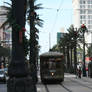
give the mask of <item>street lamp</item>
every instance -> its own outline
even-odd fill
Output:
[[[86,30],[87,32],[87,29],[85,25],[83,23],[81,26],[81,30],[83,34],[83,76],[86,77],[86,73],[85,60],[85,36],[84,35]]]

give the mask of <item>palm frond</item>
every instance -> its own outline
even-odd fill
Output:
[[[0,16],[7,16],[7,13],[2,13],[4,14],[0,14]]]
[[[39,21],[37,21],[36,24],[37,25],[40,27],[43,27],[43,23]]]
[[[13,6],[9,3],[7,2],[3,2],[6,4],[10,6]]]
[[[34,31],[37,33],[39,33],[39,29],[38,29],[35,27]]]
[[[5,6],[0,6],[4,9],[7,10],[11,10],[11,7]]]
[[[41,8],[42,4],[38,4],[34,6],[34,8],[35,10],[42,9],[44,8],[42,6]]]
[[[6,16],[7,20],[6,18],[6,22],[5,20],[4,22],[1,26],[0,28],[3,28],[5,26],[8,28],[6,29],[10,28],[12,21],[13,21],[12,16],[12,11],[11,4],[10,4],[6,2],[4,2],[10,6],[0,6],[7,11],[3,12],[5,13],[0,14],[0,16]]]
[[[8,20],[4,22],[0,27],[0,29],[1,29],[7,25],[8,25]]]

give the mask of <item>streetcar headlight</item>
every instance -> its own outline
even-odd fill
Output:
[[[51,73],[52,77],[54,74],[55,73]]]

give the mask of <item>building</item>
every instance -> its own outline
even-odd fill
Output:
[[[83,24],[85,24],[88,29],[88,31],[91,33],[87,33],[85,37],[86,42],[88,43],[92,43],[92,0],[72,0],[73,8],[73,18],[74,22],[73,20],[74,23],[74,27],[78,28]]]
[[[11,45],[11,27],[10,29],[6,29],[6,27],[2,27],[4,28],[0,29],[0,41],[2,46],[6,47],[10,47]],[[7,16],[0,16],[0,26],[5,22],[7,18],[5,17]],[[4,10],[0,5],[0,14],[2,14],[6,12],[6,10]]]
[[[60,30],[60,32],[57,32],[57,42],[58,44],[61,39],[66,33],[64,28],[63,26]]]
[[[57,43],[59,43],[59,42],[64,35],[66,33],[58,32],[57,33]]]

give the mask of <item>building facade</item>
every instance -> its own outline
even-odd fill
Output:
[[[88,29],[89,33],[86,34],[85,39],[87,43],[92,43],[92,0],[72,0],[73,8],[73,18],[74,22],[73,20],[74,24],[74,27],[78,28],[83,24],[85,24]]]
[[[62,39],[65,33],[59,32],[57,32],[57,45],[61,39],[61,37]]]
[[[6,27],[4,27],[0,29],[0,42],[2,46],[6,47],[10,47],[11,45],[11,27],[10,29],[6,29]],[[7,18],[5,17],[7,16],[0,16],[0,26],[5,22]],[[6,12],[6,10],[4,10],[0,5],[0,14],[2,14]]]

